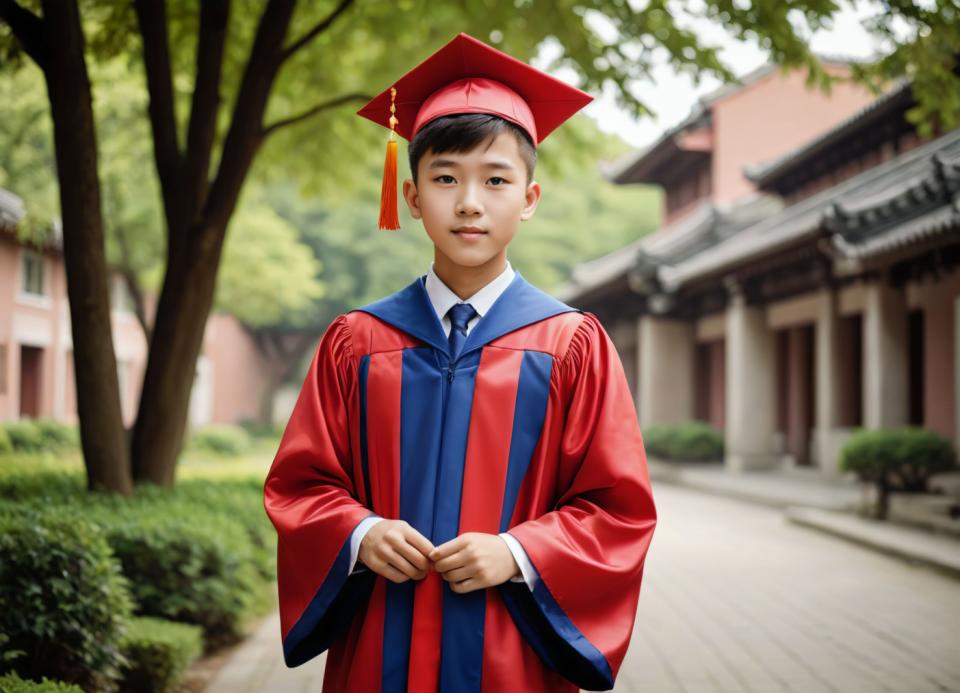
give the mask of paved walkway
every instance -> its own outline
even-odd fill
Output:
[[[960,690],[960,642],[955,624],[960,622],[960,582],[786,521],[781,511],[664,484],[654,485],[660,519],[647,563],[636,628],[614,690],[632,693],[740,691],[816,693],[820,691],[917,693]],[[323,661],[321,657],[291,671],[282,665],[277,622],[272,619],[240,651],[208,689],[208,693],[321,691]]]
[[[861,500],[862,490],[857,482],[847,477],[832,479],[824,478],[817,470],[804,468],[752,470],[738,473],[728,471],[721,463],[669,462],[651,458],[648,462],[651,479],[681,485],[686,487],[779,508],[799,506],[829,510],[850,510],[856,508]]]

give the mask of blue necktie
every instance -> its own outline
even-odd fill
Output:
[[[449,348],[452,359],[456,359],[465,341],[467,333],[467,323],[478,314],[470,303],[459,303],[453,305],[448,312],[452,325],[449,335]]]

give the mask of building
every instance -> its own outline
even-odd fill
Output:
[[[41,248],[19,242],[14,231],[25,212],[23,201],[12,192],[0,188],[0,422],[25,418],[49,418],[71,423],[77,420],[75,381],[73,370],[71,320],[61,242],[57,236]],[[215,423],[233,423],[258,417],[266,380],[263,362],[252,336],[235,317],[225,314],[212,314],[208,320],[190,403],[189,421],[194,426]],[[111,278],[112,324],[123,418],[127,427],[135,421],[147,353],[146,336],[130,305],[123,281],[117,274]],[[154,297],[147,297],[148,318],[154,309]]]
[[[738,162],[742,179],[729,197],[713,193],[735,187],[698,181],[695,195],[667,217],[665,227],[609,255],[578,267],[562,298],[599,314],[616,342],[635,393],[641,425],[707,420],[725,433],[727,467],[733,471],[787,464],[836,475],[839,449],[853,428],[922,425],[956,440],[960,431],[960,349],[960,130],[923,142],[904,116],[913,103],[908,83],[899,85],[840,119],[798,101],[793,107],[820,130],[774,154],[745,146]],[[662,141],[609,174],[616,183],[653,182],[678,190],[706,176],[724,175],[724,170],[679,147],[653,163]],[[739,111],[741,130],[758,132],[771,126],[771,114],[762,108]],[[713,132],[711,151],[737,150]],[[683,140],[685,126],[664,136]]]

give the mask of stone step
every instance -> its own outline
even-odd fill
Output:
[[[936,474],[931,476],[928,481],[928,490],[937,493],[941,493],[954,499],[960,501],[960,471],[951,471]]]
[[[938,531],[960,537],[960,502],[953,497],[936,494],[908,493],[891,493],[889,501],[889,520],[896,522]]]

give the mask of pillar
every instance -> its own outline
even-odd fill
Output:
[[[640,318],[639,333],[639,407],[641,427],[658,424],[672,424],[690,421],[694,418],[694,367],[695,351],[694,326],[688,322],[645,315]]]
[[[838,311],[838,295],[831,287],[819,291],[817,318],[815,328],[815,439],[817,463],[821,471],[828,475],[838,474],[838,452],[835,434],[840,422],[840,405],[844,396],[843,389],[841,346],[843,339],[841,322]]]
[[[776,461],[773,445],[777,412],[776,399],[776,344],[773,333],[767,326],[762,308],[747,306],[744,296],[734,289],[727,311],[726,344],[726,465],[728,470],[736,472],[773,466]]]
[[[906,301],[903,291],[890,286],[885,280],[872,282],[865,287],[863,325],[864,370],[863,389],[864,427],[869,428],[895,427],[905,425],[908,420],[908,403],[907,316]]]

